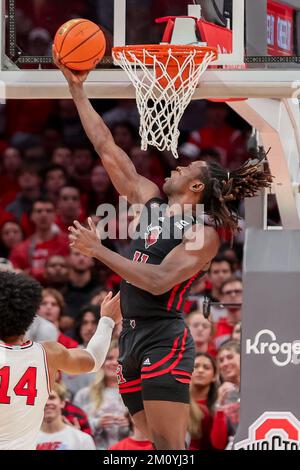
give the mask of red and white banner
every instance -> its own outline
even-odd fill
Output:
[[[250,426],[248,430],[248,437],[242,441],[234,443],[234,450],[299,450],[300,430],[300,423],[293,413],[289,412],[265,412],[252,424]]]
[[[295,10],[287,5],[276,2],[272,0],[268,0],[267,28],[268,34],[268,53],[272,56],[290,56],[294,55],[294,18]]]

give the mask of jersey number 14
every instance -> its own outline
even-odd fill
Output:
[[[36,367],[29,367],[18,382],[13,389],[14,394],[18,396],[23,396],[27,397],[26,404],[30,406],[34,406],[37,394],[36,383]],[[12,398],[8,394],[9,385],[10,379],[10,366],[5,366],[0,369],[0,404],[10,404]]]

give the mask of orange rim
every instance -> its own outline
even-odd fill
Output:
[[[245,101],[249,98],[244,98],[240,97],[242,98],[209,98],[208,101],[219,103],[225,102],[223,103],[230,102],[236,102]]]
[[[181,62],[183,62],[190,53],[195,51],[194,63],[201,64],[204,58],[207,53],[214,53],[213,61],[218,59],[218,54],[217,47],[197,46],[165,44],[161,45],[131,45],[114,47],[113,52],[118,59],[118,54],[125,54],[126,58],[130,63],[135,61],[131,54],[134,54],[135,57],[144,62],[145,65],[152,65],[154,61],[152,56],[144,56],[144,49],[150,52],[162,62],[166,62],[169,57],[169,51],[172,50],[172,56]]]

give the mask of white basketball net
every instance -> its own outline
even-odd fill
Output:
[[[121,67],[126,71],[136,90],[136,97],[137,105],[140,115],[140,126],[141,146],[142,150],[147,150],[148,145],[155,146],[159,151],[170,150],[173,154],[178,159],[177,147],[180,133],[178,129],[179,123],[186,108],[190,102],[200,78],[215,57],[214,52],[207,52],[201,64],[196,64],[194,59],[197,53],[197,49],[186,52],[186,57],[181,64],[174,53],[171,47],[168,51],[168,56],[164,63],[154,53],[143,48],[141,60],[130,50],[113,53],[115,64]],[[178,73],[172,78],[168,72],[168,64],[170,60],[178,64]],[[145,65],[148,57],[154,62],[150,65]],[[165,77],[163,85],[157,77]],[[188,71],[187,78],[183,78],[183,73]]]

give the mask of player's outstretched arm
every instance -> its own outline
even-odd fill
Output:
[[[155,295],[160,295],[168,291],[178,284],[190,278],[205,267],[216,255],[218,251],[220,242],[217,232],[211,227],[196,226],[189,231],[183,242],[171,251],[164,259],[160,265],[156,265],[132,261],[127,259],[103,246],[97,234],[96,228],[90,217],[88,220],[90,230],[84,227],[77,221],[74,222],[75,227],[69,227],[71,246],[87,256],[96,258],[133,285]]]
[[[88,344],[86,349],[68,349],[60,344],[53,342],[48,342],[42,343],[46,350],[49,367],[52,372],[51,376],[55,376],[55,372],[59,370],[71,374],[77,374],[94,372],[100,369],[106,357],[110,344],[114,326],[121,321],[120,300],[119,292],[116,296],[112,297],[112,293],[109,293],[102,302],[101,307],[101,317],[96,331]]]
[[[58,55],[53,45],[53,58],[56,65],[63,73],[68,82],[70,91],[74,100],[83,126],[88,137],[102,161],[103,165],[108,173],[113,184],[119,194],[126,197],[130,203],[143,204],[153,197],[159,196],[160,193],[158,188],[154,183],[138,174],[132,162],[127,154],[119,147],[115,143],[110,131],[102,119],[94,109],[89,100],[82,86],[88,75],[88,72],[74,72],[61,64]]]

